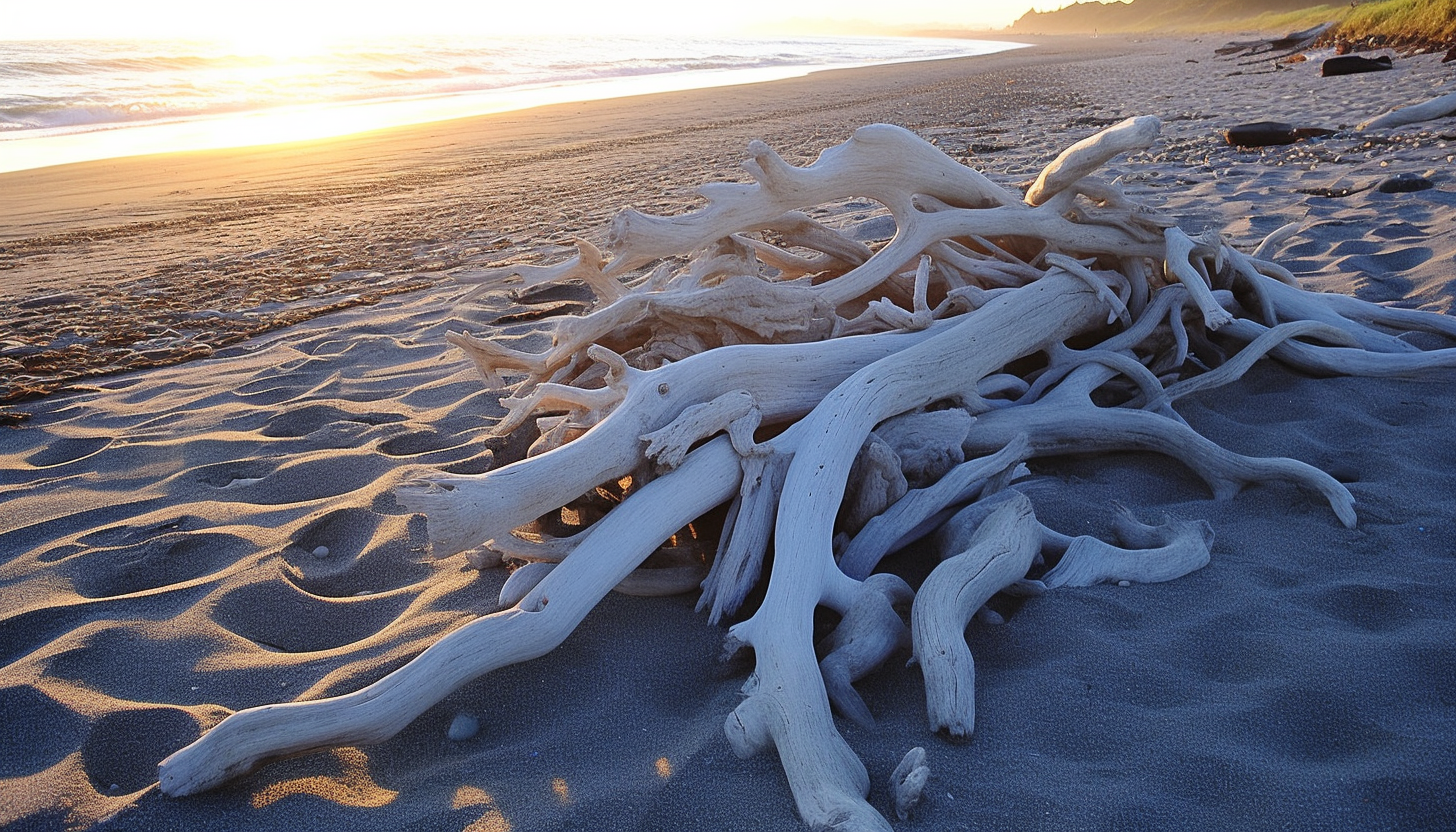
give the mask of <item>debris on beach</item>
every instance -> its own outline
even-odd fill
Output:
[[[1225,139],[1229,145],[1244,148],[1254,148],[1292,144],[1305,139],[1334,135],[1337,131],[1332,129],[1317,127],[1302,127],[1282,122],[1262,121],[1233,126],[1225,131]]]
[[[1387,55],[1378,56],[1374,58],[1357,55],[1341,55],[1324,60],[1321,65],[1321,77],[1331,77],[1391,70],[1393,66],[1392,58]]]

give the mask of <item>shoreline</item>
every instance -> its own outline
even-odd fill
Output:
[[[740,178],[736,165],[749,139],[760,138],[803,162],[865,122],[896,119],[912,129],[941,123],[937,109],[960,98],[963,112],[984,101],[1020,108],[1044,96],[1041,90],[972,89],[982,75],[1008,86],[1017,72],[1120,52],[1113,42],[1087,45],[1079,39],[1048,39],[1043,45],[966,58],[832,70],[774,82],[557,105],[292,144],[105,160],[0,174],[0,286],[20,303],[19,313],[0,322],[0,404],[25,401],[91,378],[203,357],[264,332],[401,291],[440,285],[451,270],[559,250],[575,234],[598,234],[631,192],[633,206],[652,213],[683,210],[698,182]],[[433,216],[421,218],[409,206],[416,200],[430,203]],[[61,330],[79,327],[86,333],[68,339]]]
[[[243,150],[274,145],[345,138],[354,135],[563,104],[762,83],[827,71],[979,56],[946,54],[937,56],[834,61],[815,64],[653,72],[469,90],[370,99],[325,101],[255,110],[118,123],[85,124],[0,134],[0,174],[92,161],[216,150]],[[949,44],[971,38],[914,39],[945,46],[939,51],[950,52]],[[976,39],[980,42],[963,50],[987,48],[998,39]],[[997,51],[1019,48],[1015,42]]]

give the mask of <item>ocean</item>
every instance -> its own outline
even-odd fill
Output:
[[[145,153],[238,146],[316,138],[550,103],[769,80],[823,69],[985,54],[1015,48],[1017,44],[962,39],[813,37],[771,38],[493,37],[405,37],[336,42],[327,49],[264,50],[218,41],[174,40],[0,41],[0,171]]]

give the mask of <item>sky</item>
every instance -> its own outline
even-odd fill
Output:
[[[1003,28],[1031,8],[1046,10],[1065,4],[1056,0],[771,0],[733,0],[729,2],[697,2],[690,0],[364,0],[67,0],[0,0],[0,39],[106,37],[203,37],[241,40],[317,38],[398,34],[559,34],[688,33],[731,34],[752,31],[823,29],[827,33],[843,33],[846,22],[905,27]]]

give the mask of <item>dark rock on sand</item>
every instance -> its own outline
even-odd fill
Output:
[[[1372,59],[1357,55],[1345,55],[1326,59],[1321,66],[1321,76],[1328,77],[1388,70],[1392,69],[1392,60],[1390,56],[1383,55]]]
[[[1434,187],[1434,183],[1426,177],[1407,172],[1394,175],[1381,182],[1376,189],[1383,193],[1407,193],[1427,190]]]
[[[1259,147],[1291,144],[1307,138],[1331,135],[1337,131],[1315,127],[1297,127],[1288,123],[1266,121],[1238,125],[1225,130],[1225,138],[1230,145],[1240,147]]]

